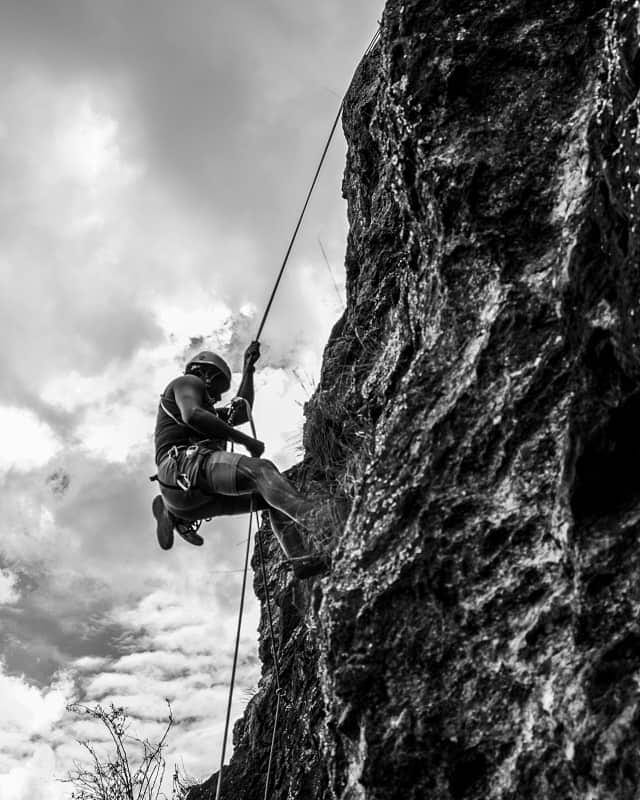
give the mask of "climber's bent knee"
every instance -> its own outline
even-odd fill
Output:
[[[269,475],[280,474],[276,466],[270,460],[245,456],[241,456],[237,466],[237,485],[240,493],[260,491]]]
[[[266,470],[274,470],[278,471],[276,466],[270,460],[262,458],[258,458],[240,455],[239,458],[238,466],[240,470],[248,474],[258,475]]]

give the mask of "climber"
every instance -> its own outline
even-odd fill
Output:
[[[167,550],[173,546],[174,530],[192,545],[202,545],[204,540],[197,532],[201,520],[213,517],[248,513],[252,510],[268,510],[272,527],[280,545],[297,578],[308,577],[326,570],[326,558],[307,550],[298,527],[310,514],[314,504],[299,493],[271,462],[261,457],[265,449],[262,442],[239,431],[234,427],[249,421],[254,396],[253,375],[260,352],[258,342],[252,342],[245,352],[242,379],[237,395],[228,406],[214,406],[231,385],[231,371],[224,359],[210,351],[201,352],[187,363],[184,374],[170,382],[161,396],[155,430],[156,461],[161,494],[154,498],[152,506],[160,548]],[[228,440],[242,445],[251,453],[250,457],[225,450]]]

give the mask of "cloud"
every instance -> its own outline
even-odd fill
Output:
[[[61,719],[72,690],[72,685],[67,677],[60,677],[47,691],[40,691],[35,687],[26,685],[21,679],[0,673],[0,694],[3,699],[3,728],[7,731],[18,730],[26,736],[42,735],[55,722]]]
[[[17,588],[18,579],[16,575],[7,570],[0,570],[0,605],[4,605],[16,603],[20,597]]]
[[[323,131],[335,111],[358,58],[374,31],[378,9],[364,0],[345,5],[334,2],[301,8],[294,0],[230,5],[222,9],[200,0],[190,3],[188,14],[170,2],[126,4],[121,0],[106,5],[76,5],[66,0],[34,12],[16,0],[7,0],[1,41],[8,64],[20,55],[50,71],[58,81],[69,75],[86,74],[107,86],[129,113],[132,145],[152,157],[186,195],[204,198],[219,208],[225,199],[229,219],[254,218],[256,208],[266,213],[261,192],[252,198],[250,187],[264,187],[264,195],[286,192],[275,157],[288,147],[305,165],[313,162],[309,156],[318,149],[298,123],[311,121],[310,129]],[[239,157],[243,147],[263,154],[249,165]]]
[[[68,797],[68,787],[51,778],[57,768],[53,749],[45,744],[37,744],[26,760],[23,758],[5,773],[0,775],[0,796],[5,800],[61,800]]]
[[[55,796],[55,792],[48,796],[43,790],[43,784],[47,783],[53,770],[54,757],[51,745],[45,741],[53,729],[61,724],[72,690],[72,683],[66,676],[60,676],[49,688],[42,690],[28,684],[20,678],[7,675],[0,670],[0,701],[2,705],[3,723],[0,735],[0,794],[4,800],[19,800]]]
[[[107,658],[92,656],[86,656],[74,660],[74,670],[81,673],[84,672],[97,672],[106,667],[109,662]]]
[[[39,382],[59,369],[79,364],[89,371],[112,359],[126,358],[137,346],[159,335],[151,314],[143,309],[143,299],[137,291],[124,292],[113,279],[113,269],[123,257],[128,241],[127,223],[120,215],[140,175],[136,167],[123,159],[118,143],[117,121],[93,110],[91,91],[82,86],[56,87],[47,77],[18,76],[0,96],[0,109],[11,124],[3,138],[0,172],[5,189],[0,201],[3,222],[0,271],[4,284],[11,288],[0,301],[3,334],[20,347],[5,348],[0,358],[8,379],[3,388],[8,400],[37,391],[33,376],[37,374]]]
[[[11,469],[22,472],[47,463],[60,449],[62,444],[50,426],[40,421],[33,412],[21,408],[0,406],[0,440],[2,444],[0,451],[0,475],[5,471]]]

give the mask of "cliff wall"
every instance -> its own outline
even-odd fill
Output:
[[[311,800],[636,798],[640,789],[640,323],[638,91],[640,87],[639,3],[620,0],[459,0],[388,0],[377,49],[361,63],[349,92],[343,120],[349,148],[344,184],[351,229],[346,257],[348,309],[330,336],[318,390],[307,408],[304,461],[295,472],[300,484],[320,498],[313,538],[333,552],[331,575],[298,586],[276,569],[277,553],[271,543],[270,583],[274,596],[284,698],[270,798]],[[235,729],[236,752],[225,774],[223,798],[261,799],[276,696],[266,624],[261,625],[261,688]],[[214,797],[216,776],[189,795],[194,800]]]

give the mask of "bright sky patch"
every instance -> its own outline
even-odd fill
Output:
[[[11,470],[26,471],[45,464],[59,451],[61,444],[51,427],[44,423],[31,411],[19,408],[6,406],[0,408],[0,440],[3,444],[0,448],[0,472]]]

